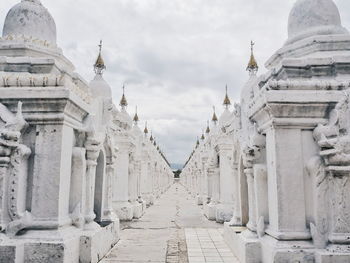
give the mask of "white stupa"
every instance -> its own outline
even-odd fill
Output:
[[[47,9],[41,4],[40,0],[23,0],[10,9],[6,17],[4,24],[3,33],[3,37],[12,36],[12,37],[21,36],[28,38],[36,39],[50,43],[52,45],[56,45],[56,41],[57,37],[56,32],[56,26],[55,22],[53,18]]]
[[[287,44],[289,44],[308,37],[318,35],[331,35],[348,33],[346,29],[342,27],[341,22],[339,11],[333,0],[298,0],[295,4],[291,11],[289,16],[288,27],[288,39]]]

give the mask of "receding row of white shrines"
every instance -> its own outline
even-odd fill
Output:
[[[120,104],[121,110],[113,104],[111,88],[103,78],[103,72],[106,68],[100,52],[94,68],[96,76],[89,84],[76,73],[73,65],[56,45],[56,27],[53,18],[39,0],[23,0],[9,11],[4,24],[3,36],[0,40],[0,263],[45,262],[62,262],[66,263],[85,262],[98,262],[119,241],[119,220],[130,220],[140,218],[148,207],[173,183],[173,174],[169,164],[146,127],[143,132],[138,126],[139,119],[136,112],[133,120],[126,111],[127,101],[124,93]]]
[[[332,0],[298,0],[289,15],[288,41],[266,63],[267,73],[257,76],[258,67],[253,52],[248,65],[249,79],[242,89],[240,103],[235,104],[232,112],[229,107],[231,103],[227,94],[224,102],[225,110],[219,119],[214,115],[205,135],[198,141],[181,175],[181,181],[202,206],[207,218],[221,223],[225,222],[225,240],[242,263],[300,262],[333,263],[341,263],[350,262],[350,80],[350,33],[342,27],[338,9]]]

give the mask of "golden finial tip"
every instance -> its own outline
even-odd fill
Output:
[[[225,98],[223,104],[227,109],[231,104],[231,103],[230,99],[228,95],[228,88],[226,84],[226,93]]]
[[[127,107],[128,105],[125,95],[125,87],[123,84],[123,94],[120,102],[120,106],[123,107]]]
[[[216,114],[215,106],[213,106],[214,113],[213,114],[212,120],[213,122],[217,122],[218,120],[218,118]]]
[[[102,75],[103,72],[106,68],[104,60],[102,56],[102,40],[100,40],[100,44],[98,45],[99,47],[99,54],[96,61],[94,65],[94,70],[96,74]]]
[[[248,71],[254,74],[258,71],[258,67],[259,68],[256,60],[254,54],[254,46],[255,44],[252,40],[251,43],[251,54],[249,62],[247,67],[247,71]]]

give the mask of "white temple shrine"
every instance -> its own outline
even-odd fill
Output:
[[[253,263],[290,262],[344,263],[350,261],[350,141],[349,102],[350,74],[350,36],[348,30],[342,27],[338,9],[332,0],[298,0],[289,15],[287,42],[264,64],[269,72],[258,76],[258,65],[254,57],[253,48],[248,67],[249,77],[241,93],[241,100],[230,110],[230,100],[227,94],[224,103],[224,111],[218,120],[215,113],[203,139],[198,142],[183,171],[181,178],[182,182],[193,196],[197,196],[199,205],[203,204],[204,211],[208,219],[225,223],[224,239],[241,262]]]
[[[143,133],[138,126],[138,117],[133,120],[127,112],[127,102],[124,94],[119,107],[113,103],[111,88],[102,75],[106,68],[102,55],[102,42],[98,57],[94,66],[96,76],[89,84],[75,72],[74,66],[63,54],[62,50],[56,45],[56,25],[48,10],[37,0],[22,0],[9,11],[4,24],[3,35],[0,42],[0,262],[97,262],[119,241],[119,221],[140,218],[156,197],[166,190],[173,181],[173,174],[165,157],[153,144],[148,135],[147,127]]]
[[[201,136],[197,140],[180,176],[180,182],[197,208],[200,206],[207,220],[221,224],[226,244],[241,263],[350,263],[350,33],[342,25],[339,11],[333,0],[297,0],[289,15],[288,26],[288,38],[280,49],[275,52],[265,64],[268,72],[258,75],[259,67],[254,55],[255,42],[251,42],[251,54],[247,68],[247,81],[241,89],[240,102],[231,100],[227,85],[222,110],[214,107],[212,116]],[[104,79],[104,72],[108,70],[103,58],[103,47],[100,43],[92,81],[88,82],[81,77],[57,45],[56,23],[40,0],[22,0],[7,13],[0,43],[0,263],[39,263],[43,262],[74,263],[98,263],[107,255],[120,239],[120,223],[136,221],[143,217],[152,205],[174,185],[174,175],[169,163],[147,125],[141,127],[138,108],[132,116],[128,112],[128,101],[124,86],[120,103],[113,103],[112,88]]]

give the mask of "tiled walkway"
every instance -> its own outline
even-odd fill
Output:
[[[222,229],[213,229],[191,228],[186,228],[185,232],[188,254],[189,263],[194,263],[203,262],[209,263],[213,262],[218,263],[218,262],[231,263],[239,263],[226,244],[223,239]]]
[[[188,263],[185,229],[188,229],[188,239],[192,262],[207,262],[204,257],[210,255],[206,253],[212,252],[213,260],[217,259],[215,252],[226,253],[222,237],[217,229],[223,229],[223,225],[207,220],[203,214],[202,208],[196,205],[195,201],[180,184],[176,183],[151,207],[147,209],[145,215],[139,220],[133,220],[132,222],[122,223],[121,239],[108,255],[101,261],[105,263]],[[194,238],[191,232],[197,234],[200,239]],[[235,263],[235,261],[214,261],[217,262],[226,262]],[[201,259],[204,261],[192,261],[192,255],[195,260]],[[199,246],[195,247],[197,244],[202,245],[203,249]],[[202,228],[197,230],[192,230],[195,228]],[[192,250],[197,248],[201,251]],[[196,239],[201,241],[196,243]],[[196,253],[193,252],[201,252],[202,254]],[[220,255],[219,259],[222,259]]]

